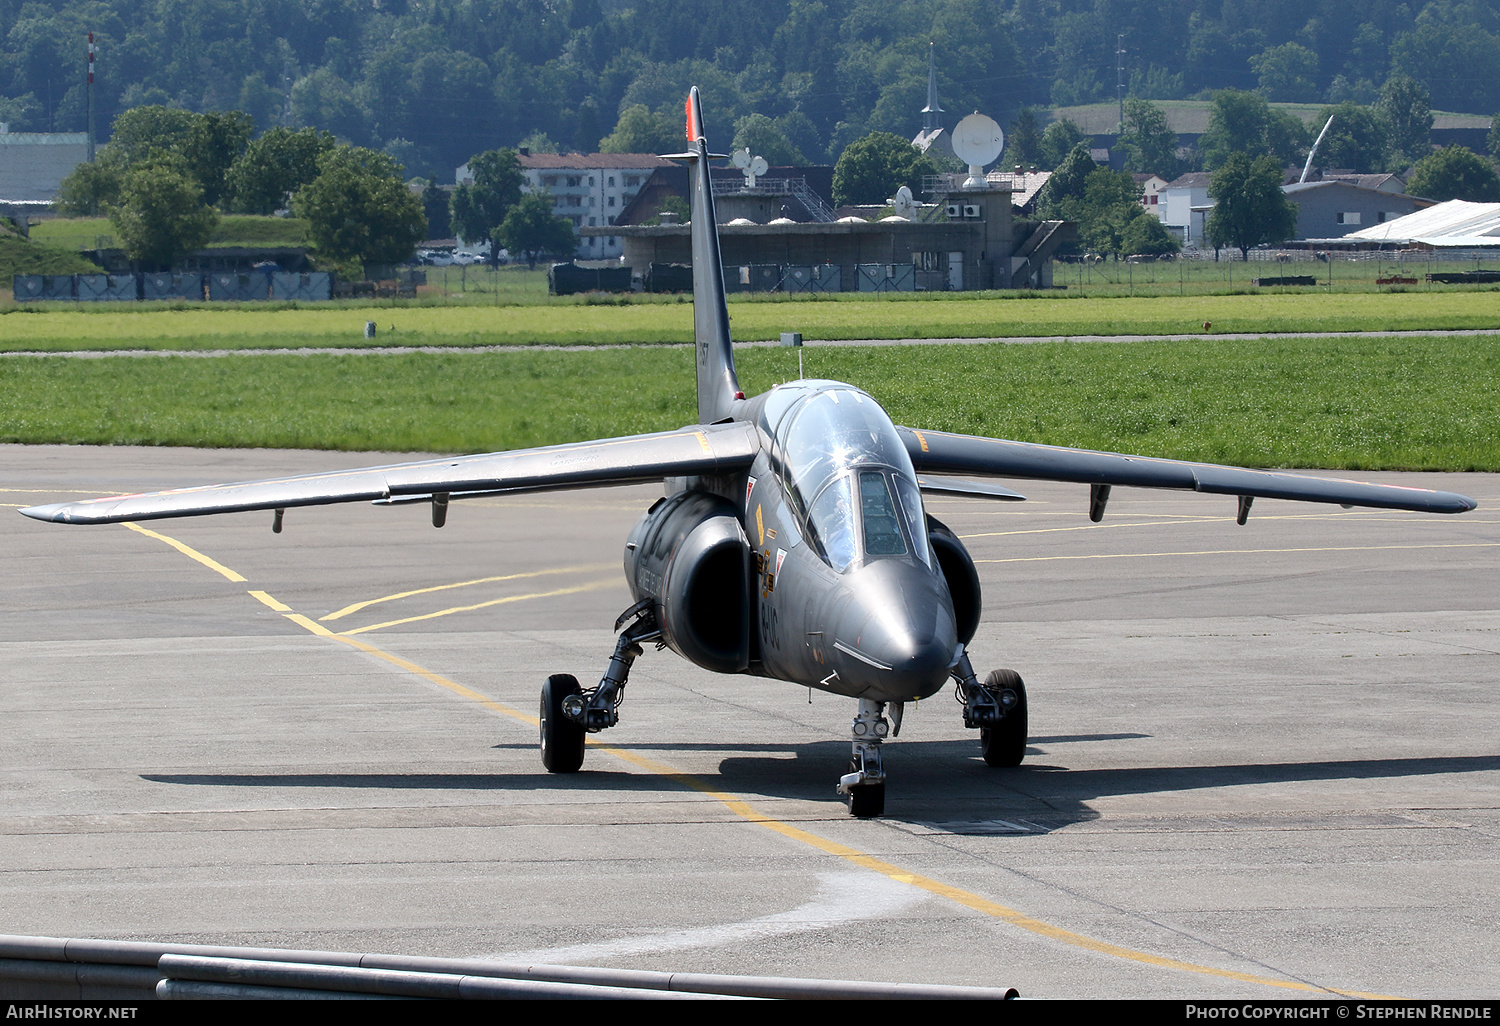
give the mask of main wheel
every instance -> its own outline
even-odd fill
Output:
[[[884,783],[852,786],[849,790],[850,811],[853,816],[859,818],[871,818],[883,815],[884,807],[885,787]]]
[[[584,760],[586,730],[583,726],[567,718],[562,712],[562,702],[567,696],[580,694],[582,690],[576,678],[565,673],[549,676],[541,691],[540,708],[540,751],[543,764],[548,771],[554,773],[571,773],[579,770]]]
[[[1017,702],[996,726],[981,729],[981,751],[985,762],[992,767],[1012,767],[1020,765],[1024,758],[1028,735],[1027,702],[1024,683],[1016,670],[998,669],[991,672],[986,679],[985,686],[993,695],[1008,689],[1017,695]]]

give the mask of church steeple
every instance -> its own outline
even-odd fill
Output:
[[[923,108],[924,120],[923,134],[934,133],[941,130],[940,115],[944,112],[938,103],[934,59],[934,44],[929,42],[929,76],[927,105]]]

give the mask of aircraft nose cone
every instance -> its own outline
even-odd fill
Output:
[[[865,696],[879,700],[897,701],[930,696],[945,685],[958,639],[951,601],[941,577],[920,565],[893,560],[873,562],[851,573],[847,582],[852,595],[837,632],[840,674],[847,682],[865,685]]]

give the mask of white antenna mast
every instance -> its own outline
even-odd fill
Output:
[[[1336,115],[1331,115],[1316,140],[1309,152],[1299,183],[1305,183],[1309,175],[1313,160],[1318,148],[1332,123]]]

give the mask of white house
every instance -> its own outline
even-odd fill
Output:
[[[671,162],[652,154],[600,153],[583,154],[579,153],[558,154],[530,153],[523,148],[517,155],[525,178],[524,192],[546,192],[554,198],[554,213],[569,219],[575,228],[607,226],[634,197],[655,168],[673,166]],[[623,244],[619,236],[580,237],[576,254],[577,259],[610,259],[623,254]],[[459,185],[472,181],[466,164],[457,169],[455,179]]]
[[[1206,212],[1212,205],[1209,195],[1210,174],[1206,172],[1189,172],[1172,181],[1158,191],[1158,214],[1164,226],[1175,233],[1180,241],[1190,244],[1200,243],[1203,238]]]

